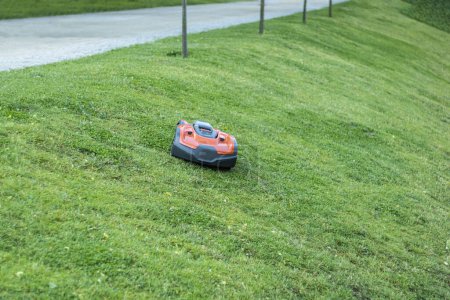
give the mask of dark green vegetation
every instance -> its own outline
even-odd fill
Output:
[[[20,18],[58,15],[110,11],[167,6],[181,5],[181,0],[0,0],[0,19]],[[238,0],[190,0],[188,4],[195,4],[214,3],[240,1]]]
[[[445,31],[450,32],[450,0],[404,0],[412,4],[409,8],[405,10],[406,14],[411,17]]]
[[[422,298],[449,299],[449,160],[449,112],[450,67],[449,34],[409,18],[401,13],[409,4],[402,1],[361,0],[335,6],[334,18],[327,17],[327,9],[312,13],[308,26],[302,25],[300,15],[268,21],[265,36],[259,36],[257,23],[190,36],[191,58],[172,56],[180,48],[180,40],[175,38],[69,62],[0,73],[0,298],[20,297],[141,298],[183,296],[187,298],[317,298]],[[178,119],[203,119],[235,135],[241,146],[237,167],[229,172],[216,172],[169,157],[169,148]]]

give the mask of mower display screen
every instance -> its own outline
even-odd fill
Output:
[[[201,136],[209,138],[216,138],[217,135],[215,130],[213,129],[211,125],[205,122],[196,121],[198,122],[194,122],[193,126],[196,132]]]
[[[206,132],[208,134],[212,133],[212,130],[204,128],[200,128],[201,132]]]

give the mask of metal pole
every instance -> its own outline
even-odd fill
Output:
[[[265,0],[260,0],[260,19],[259,30],[259,34],[263,34],[264,32],[264,22],[265,4]]]
[[[304,0],[303,11],[303,23],[305,23],[306,25],[307,17],[307,0]]]
[[[182,52],[183,58],[187,58],[189,54],[188,52],[187,37],[187,0],[182,0]]]
[[[332,17],[332,4],[333,6],[332,0],[329,0],[329,17]]]

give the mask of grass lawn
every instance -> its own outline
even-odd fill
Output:
[[[268,21],[266,35],[259,37],[255,23],[190,36],[191,58],[169,55],[180,48],[180,39],[173,38],[78,60],[0,73],[0,298],[149,298],[158,297],[209,298],[344,298],[449,299],[450,213],[449,199],[450,35],[402,14],[411,5],[400,0],[357,0],[336,6],[333,18],[328,18],[326,10],[312,12],[305,27],[299,15]],[[241,147],[237,167],[226,173],[207,169],[170,157],[169,149],[178,119],[204,120],[235,135]]]
[[[404,0],[412,4],[412,5],[405,10],[406,14],[411,17],[445,31],[450,32],[450,0]]]
[[[167,6],[172,6],[181,5],[181,0],[0,0],[0,19],[22,18],[57,15],[85,13],[93,12],[110,11]],[[189,4],[199,4],[224,2],[243,1],[241,0],[189,0]]]

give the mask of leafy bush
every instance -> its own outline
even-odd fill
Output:
[[[405,14],[415,19],[445,31],[450,32],[450,0],[403,0],[413,5],[410,8],[404,11]]]

